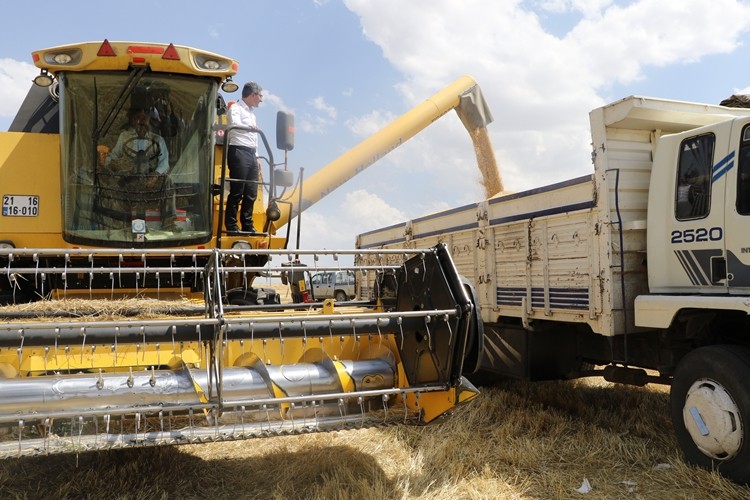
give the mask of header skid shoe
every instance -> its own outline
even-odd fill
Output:
[[[33,305],[0,307],[0,458],[103,449],[206,442],[384,425],[428,423],[478,394],[461,374],[467,344],[479,341],[474,326],[475,305],[465,290],[444,245],[424,250],[363,250],[336,252],[261,250],[150,251],[146,250],[26,250],[0,251],[1,278],[18,283],[91,283],[90,296],[100,293],[93,284],[129,274],[133,283],[170,283],[169,287],[182,286],[181,280],[193,280],[192,288],[203,289],[203,303],[178,301],[101,300],[42,300]],[[368,255],[389,265],[316,267],[312,271],[350,270],[363,279],[374,272],[380,276],[373,298],[343,302],[279,303],[284,296],[269,288],[252,288],[254,277],[282,275],[299,254],[332,256],[340,264],[342,256]],[[243,296],[242,306],[225,302],[232,296]],[[124,265],[135,251],[140,265]]]

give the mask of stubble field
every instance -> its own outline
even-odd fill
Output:
[[[347,499],[429,499],[448,500],[482,498],[537,499],[599,499],[622,498],[645,499],[750,499],[750,488],[729,482],[716,473],[690,467],[683,463],[668,414],[668,388],[662,387],[633,388],[595,380],[531,383],[508,380],[483,389],[477,399],[444,421],[424,427],[388,427],[231,442],[0,460],[0,498],[19,499]],[[281,287],[282,301],[290,300]]]
[[[667,413],[668,395],[664,389],[640,389],[584,381],[529,384],[509,381],[485,389],[475,402],[458,410],[450,420],[421,428],[401,427],[355,430],[224,443],[15,459],[0,462],[0,494],[1,498],[140,499],[243,499],[247,498],[376,499],[552,498],[727,499],[750,498],[750,488],[731,483],[715,473],[689,467],[682,461]],[[591,487],[588,493],[576,492],[585,482]]]

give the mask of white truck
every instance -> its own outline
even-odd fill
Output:
[[[590,112],[594,174],[524,192],[500,196],[358,235],[357,248],[423,248],[442,242],[448,246],[460,274],[471,283],[480,307],[485,341],[470,354],[480,360],[482,378],[495,374],[535,380],[562,379],[599,375],[610,381],[634,384],[671,383],[670,403],[674,429],[688,462],[716,470],[738,482],[750,482],[750,212],[750,109],[630,96]],[[362,295],[382,283],[372,272],[360,281]]]
[[[347,301],[355,296],[355,271],[347,270],[340,271],[335,271],[316,273],[310,279],[313,300],[317,301],[321,301],[325,299],[334,299],[339,302]]]

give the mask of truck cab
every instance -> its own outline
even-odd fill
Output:
[[[750,117],[742,116],[661,138],[655,153],[654,163],[664,168],[654,169],[651,181],[648,224],[649,286],[652,293],[747,294],[750,290],[750,242],[746,229],[750,214]]]
[[[323,272],[314,274],[310,280],[313,299],[317,301],[331,298],[341,302],[351,299],[355,296],[355,276],[353,271],[336,271],[332,272]]]

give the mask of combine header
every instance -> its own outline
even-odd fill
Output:
[[[214,441],[398,423],[428,423],[478,394],[461,374],[477,368],[482,328],[470,287],[461,280],[445,247],[389,251],[287,251],[289,220],[324,194],[305,199],[297,182],[301,207],[294,207],[296,197],[283,194],[295,184],[285,162],[277,166],[263,134],[268,170],[261,180],[253,219],[264,231],[256,234],[225,233],[220,222],[228,179],[223,141],[238,129],[223,121],[224,102],[217,91],[234,92],[238,62],[209,52],[168,44],[103,41],[50,48],[32,53],[40,72],[9,132],[0,134],[0,170],[3,210],[0,220],[0,457]],[[378,280],[364,301],[287,302],[270,284],[276,277],[299,289],[300,256],[336,262],[335,267],[315,266],[314,271],[352,271],[359,277],[376,271]],[[146,109],[150,119],[151,145],[121,144],[120,133],[136,110]],[[463,80],[442,95],[440,107],[421,120],[421,128],[461,102],[465,89],[483,103],[473,80]],[[286,152],[293,148],[293,117],[280,112],[276,146]],[[345,265],[366,255],[369,266]],[[377,147],[389,151],[393,146],[378,140]],[[269,286],[254,286],[260,278],[267,279]],[[286,224],[287,234],[276,234]]]
[[[195,250],[191,260],[200,256],[209,262],[205,268],[83,268],[27,270],[28,276],[59,273],[63,281],[67,274],[187,274],[203,276],[204,304],[161,301],[161,307],[146,314],[139,302],[124,302],[106,316],[74,318],[86,311],[50,310],[35,305],[5,308],[0,326],[0,437],[0,457],[127,447],[203,442],[378,425],[429,422],[477,394],[461,375],[467,341],[473,338],[476,312],[443,246],[429,250],[398,252],[411,258],[402,266],[377,265],[383,277],[382,295],[376,300],[313,304],[224,305],[221,300],[228,273],[289,273],[290,267],[227,265],[228,260],[265,257],[271,262],[291,261],[292,253],[284,250]],[[117,302],[95,301],[91,306],[105,309]],[[371,256],[386,263],[388,251]],[[372,270],[352,267],[357,273]],[[35,257],[42,260],[51,250]]]

